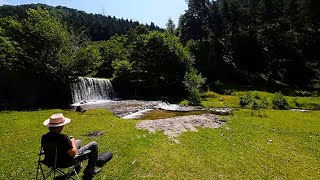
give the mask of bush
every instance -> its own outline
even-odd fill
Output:
[[[299,90],[295,90],[297,91],[294,91],[293,95],[295,96],[306,97],[310,97],[314,94],[311,92]]]
[[[189,94],[189,100],[192,105],[200,105],[201,103],[201,96],[200,89],[203,84],[204,84],[206,79],[201,76],[201,74],[198,74],[197,70],[195,69],[191,69],[190,72],[187,72],[184,78],[183,84],[184,82],[185,87]]]
[[[279,93],[275,93],[275,95],[272,100],[273,108],[274,109],[282,110],[284,109],[288,109],[289,105],[288,107],[288,103],[284,96],[283,96],[281,92],[277,92]]]
[[[244,108],[248,106],[252,101],[252,97],[251,93],[247,92],[249,93],[247,93],[242,97],[240,97],[240,104],[241,108]]]
[[[253,110],[257,110],[263,108],[268,108],[268,104],[269,104],[266,98],[262,98],[258,93],[254,93],[248,92],[242,97],[240,97],[240,104],[241,108],[248,108]]]

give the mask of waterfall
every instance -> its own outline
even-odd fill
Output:
[[[111,82],[107,79],[94,78],[78,77],[78,79],[75,83],[71,84],[71,91],[73,102],[74,103],[79,103],[85,101],[89,101],[106,100],[111,99],[114,97],[114,93],[113,88]]]

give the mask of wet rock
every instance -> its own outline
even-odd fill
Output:
[[[87,111],[80,106],[76,106],[76,107],[75,111],[78,112],[85,112]]]
[[[310,110],[300,109],[291,109],[291,111],[304,112],[310,112]]]
[[[212,113],[219,115],[228,115],[232,114],[232,111],[234,111],[230,108],[211,108],[208,110]]]

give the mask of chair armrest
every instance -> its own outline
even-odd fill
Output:
[[[92,150],[87,150],[83,152],[76,155],[76,156],[80,156],[87,155],[92,152],[90,151]]]
[[[83,159],[87,158],[87,157],[91,152],[91,150],[87,150],[83,152],[75,155],[74,159]]]
[[[44,155],[44,151],[42,150],[41,150],[38,155]]]

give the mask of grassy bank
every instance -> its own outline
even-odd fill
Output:
[[[247,91],[243,91],[233,92],[228,95],[219,94],[214,92],[210,92],[203,93],[202,98],[202,105],[206,107],[227,107],[240,108],[239,101],[240,101],[240,97],[244,96]],[[310,97],[288,96],[284,96],[286,99],[290,108],[308,109],[311,110],[320,110],[320,97]],[[250,91],[251,93],[256,94],[263,98],[267,99],[268,102],[271,106],[272,102],[272,98],[276,95],[272,93],[261,91]]]
[[[200,129],[198,133],[193,132],[183,133],[179,138],[182,144],[176,144],[169,141],[167,137],[160,132],[153,134],[136,129],[135,126],[139,121],[121,119],[104,110],[93,110],[82,113],[58,110],[46,110],[30,112],[0,112],[0,140],[1,144],[0,153],[0,179],[31,179],[35,178],[37,155],[40,145],[40,138],[47,130],[41,123],[52,114],[60,111],[73,120],[65,129],[65,133],[82,139],[85,144],[94,139],[100,146],[100,151],[110,151],[114,152],[114,157],[103,169],[96,179],[320,179],[320,165],[319,161],[320,153],[320,111],[305,113],[286,111],[265,110],[263,118],[252,115],[252,110],[244,110],[236,111],[232,116],[224,117],[229,119],[224,127],[220,129]],[[97,130],[105,132],[104,136],[89,139],[86,134]]]

